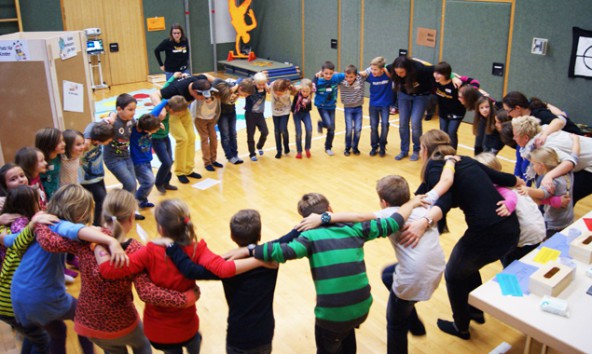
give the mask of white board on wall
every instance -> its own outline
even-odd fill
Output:
[[[228,0],[214,0],[209,2],[210,12],[214,15],[210,17],[211,21],[213,19],[215,32],[211,36],[211,44],[218,43],[230,43],[235,42],[236,37],[236,33],[231,23],[228,7]]]

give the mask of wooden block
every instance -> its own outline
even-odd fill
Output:
[[[575,278],[575,269],[557,262],[549,262],[541,267],[541,268],[531,275],[529,281],[529,291],[532,293],[540,296],[547,295],[555,297],[559,295]]]
[[[569,255],[576,260],[588,264],[592,263],[592,234],[586,232],[582,235],[573,240],[570,244]]]
[[[151,83],[162,83],[166,81],[166,78],[165,74],[157,74],[155,75],[148,75],[147,77],[147,81]]]

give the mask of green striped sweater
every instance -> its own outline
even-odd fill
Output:
[[[14,317],[14,313],[11,298],[11,287],[13,276],[21,261],[23,255],[35,238],[35,235],[32,229],[27,225],[16,238],[12,246],[7,249],[5,257],[0,274],[0,315]]]
[[[337,224],[304,232],[297,238],[288,244],[268,243],[256,247],[254,254],[256,258],[271,261],[284,262],[290,259],[308,257],[316,291],[317,299],[315,310],[316,322],[318,326],[335,332],[343,332],[358,327],[367,317],[372,301],[370,287],[365,268],[363,246],[365,242],[380,237],[385,237],[397,231],[402,227],[404,220],[400,214],[394,213],[390,218],[373,220],[368,222],[352,224]]]

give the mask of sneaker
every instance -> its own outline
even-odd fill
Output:
[[[410,157],[410,161],[415,161],[419,160],[419,156],[418,152],[413,152],[413,153]]]
[[[151,208],[155,206],[154,204],[148,201],[144,201],[139,203],[139,207],[143,209],[146,208]]]
[[[331,149],[327,149],[326,151],[325,149],[326,154],[330,156],[334,156],[334,154],[332,150]]]
[[[395,155],[395,160],[399,161],[408,156],[408,153],[400,152],[396,157]]]
[[[223,168],[223,164],[220,163],[216,161],[215,160],[212,164],[214,167],[219,168]]]
[[[353,149],[353,154],[355,155],[359,155],[362,153],[357,149]]]
[[[264,153],[265,152],[261,149],[258,150],[259,155],[261,155],[261,157]]]
[[[308,158],[312,157],[311,156],[311,154],[310,150],[305,150],[306,156]]]
[[[66,284],[73,284],[74,282],[74,278],[66,274],[64,274],[65,285]]]
[[[345,156],[350,156],[350,151],[349,150],[345,150],[344,153]]]
[[[183,175],[178,175],[177,177],[180,183],[185,184],[189,183],[189,178],[188,180],[187,176]]]
[[[433,117],[434,115],[433,114],[429,115],[426,114],[424,118],[425,121],[430,121]]]
[[[394,108],[394,107],[390,109],[390,112],[389,110],[390,115],[395,115],[399,113],[399,112],[398,108]]]
[[[277,153],[276,153],[275,157],[276,159],[280,159],[282,156],[283,155],[279,152]]]
[[[319,134],[322,134],[323,132],[323,125],[322,120],[318,120],[317,126],[317,130]]]
[[[212,165],[206,165],[205,168],[207,171],[214,172],[215,170],[214,166]]]
[[[241,159],[242,158],[237,157],[235,158],[237,158],[237,162],[234,164],[241,164],[245,162]]]
[[[302,153],[300,152],[298,152],[295,157],[295,158],[300,159],[302,159]]]
[[[155,185],[155,187],[159,193],[160,192],[161,194],[165,194],[166,192],[166,190],[164,186],[160,185]]]
[[[73,279],[77,277],[79,275],[78,272],[75,271],[67,268],[64,268],[64,273],[66,276],[70,276]]]
[[[251,161],[255,162],[258,161],[257,157],[256,156],[252,156],[250,157]]]
[[[386,154],[384,147],[383,149],[382,147],[379,151],[379,155],[380,157],[384,157]]]
[[[142,221],[140,220],[145,220],[145,216],[144,216],[140,214],[136,213],[134,216],[135,218],[135,220]]]
[[[78,256],[74,256],[70,259],[67,259],[65,263],[71,266],[75,269],[79,269],[79,261]]]
[[[372,148],[369,154],[371,156],[375,156],[377,153],[376,149],[373,148],[373,150]]]
[[[237,164],[241,163],[237,161],[239,161],[239,158],[235,156],[230,159],[229,160],[230,163],[233,164]]]
[[[202,177],[203,176],[198,173],[194,172],[193,172],[186,176],[196,179],[201,179]]]
[[[178,187],[168,184],[164,186],[164,189],[167,190],[175,191],[178,190]]]
[[[289,149],[285,149],[284,154],[287,155],[291,152],[290,151]]]

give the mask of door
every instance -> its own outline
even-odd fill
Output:
[[[108,36],[108,41],[106,45],[106,49],[109,53],[111,76],[113,85],[124,84],[136,82],[146,81],[148,72],[146,44],[144,26],[142,0],[102,0],[105,18],[105,32]],[[109,45],[118,44],[118,52],[110,50]]]
[[[322,64],[326,61],[332,61],[336,66],[336,71],[343,70],[337,67],[338,49],[331,49],[331,39],[338,40],[338,5],[336,1],[328,1],[304,0],[304,7],[303,26],[305,30],[304,37],[304,68],[303,77],[311,78],[317,72],[321,69]]]
[[[492,67],[494,63],[501,63],[505,66],[510,24],[511,4],[499,2],[445,0],[445,15],[442,46],[442,60],[450,63],[454,72],[478,79],[481,83],[481,87],[490,94],[492,98],[499,100],[503,97],[504,76],[498,76],[492,75]]]

